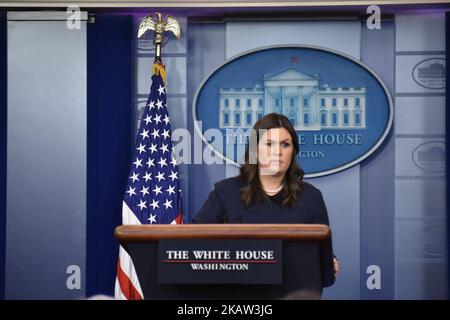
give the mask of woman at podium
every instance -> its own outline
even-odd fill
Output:
[[[304,172],[296,161],[296,157],[299,151],[298,138],[290,122],[284,115],[272,113],[265,116],[255,123],[249,140],[257,143],[248,143],[245,155],[245,163],[241,166],[239,175],[215,183],[215,189],[211,191],[205,203],[193,220],[198,223],[300,223],[329,224],[327,210],[320,190],[308,183],[303,181]]]
[[[193,223],[279,223],[320,224],[329,225],[329,220],[325,203],[321,191],[303,180],[304,172],[296,161],[296,157],[299,151],[298,138],[293,127],[287,117],[281,114],[271,113],[258,120],[253,127],[245,154],[245,163],[241,166],[239,175],[217,182],[201,209],[193,219]],[[339,262],[334,258],[334,271],[336,276],[339,270]]]

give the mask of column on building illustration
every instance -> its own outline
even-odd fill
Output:
[[[297,95],[297,101],[296,112],[296,116],[297,120],[295,128],[297,127],[301,127],[303,123],[302,116],[302,110],[301,106],[302,96],[302,91],[304,89],[300,86],[298,86],[297,89],[298,90]]]
[[[314,122],[318,128],[321,128],[320,121],[320,108],[318,102],[318,86],[315,86],[313,89],[313,95],[312,99],[314,106]]]
[[[309,91],[306,86],[302,86],[302,99],[300,102],[302,117],[301,122],[302,120],[302,126],[300,126],[300,128],[307,131],[310,125],[309,105],[308,98]]]
[[[271,109],[271,104],[269,100],[270,98],[269,90],[268,87],[264,86],[264,98],[263,96],[264,102],[264,114],[267,114],[272,112]]]

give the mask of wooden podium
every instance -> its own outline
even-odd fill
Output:
[[[128,225],[118,226],[115,230],[115,236],[132,258],[145,299],[278,299],[290,293],[301,290],[311,291],[321,295],[323,287],[331,286],[334,282],[332,255],[331,231],[327,225],[297,224],[189,224],[187,225]],[[282,270],[282,281],[278,284],[269,284],[227,283],[215,284],[195,283],[195,279],[190,283],[160,283],[158,275],[158,268],[161,262],[159,246],[160,242],[171,240],[175,240],[187,243],[194,240],[198,243],[210,241],[208,239],[219,239],[224,242],[231,240],[241,242],[244,247],[247,240],[259,241],[269,239],[281,242]],[[203,273],[198,273],[201,278]]]

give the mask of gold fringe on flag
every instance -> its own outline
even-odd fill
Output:
[[[166,79],[166,77],[165,66],[161,63],[154,63],[152,69],[152,74],[156,74],[154,75],[160,74],[164,83],[165,83]]]

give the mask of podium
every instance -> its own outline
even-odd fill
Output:
[[[281,299],[288,294],[295,292],[311,292],[320,296],[323,288],[332,285],[334,281],[331,238],[331,231],[327,225],[301,224],[190,224],[186,225],[123,225],[116,228],[114,234],[133,261],[145,299]],[[181,274],[180,282],[176,276],[172,282],[161,281],[165,266],[160,247],[168,242],[175,241],[175,248],[181,247],[185,244],[195,249],[203,243],[208,243],[209,253],[219,244],[232,244],[243,250],[250,244],[269,243],[280,244],[278,271],[271,271],[278,266],[267,266],[268,260],[265,266],[251,265],[251,270],[262,270],[255,276],[250,273],[243,276],[242,271],[226,272],[215,278],[213,271],[199,272],[185,271],[194,272],[195,276]],[[269,273],[280,271],[279,283],[267,281],[274,276]],[[176,260],[168,262],[182,262],[189,269],[189,260]],[[234,277],[232,283],[227,283],[227,273]],[[246,260],[252,262],[260,262],[255,260]]]

